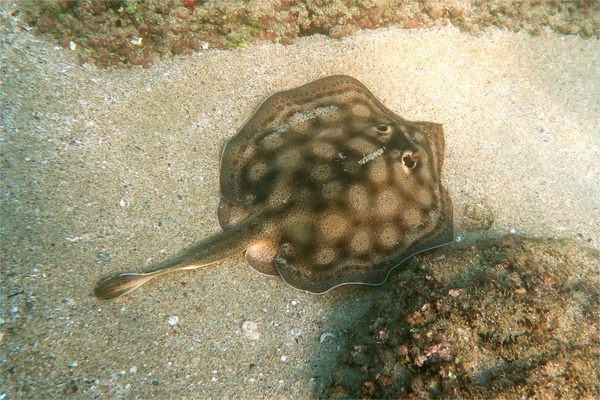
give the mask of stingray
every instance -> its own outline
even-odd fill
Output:
[[[441,181],[444,146],[443,127],[436,123],[407,121],[386,108],[362,83],[349,76],[329,76],[291,90],[275,93],[264,100],[244,126],[224,147],[221,156],[218,220],[222,231],[154,267],[150,272],[121,274],[100,282],[94,290],[98,299],[115,299],[132,291],[152,279],[171,272],[209,265],[244,252],[247,263],[261,274],[279,276],[294,288],[317,294],[348,284],[380,285],[386,280],[390,272],[415,254],[447,244],[453,240],[451,200]]]

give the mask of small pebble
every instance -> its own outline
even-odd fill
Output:
[[[63,302],[66,306],[71,307],[75,305],[75,301],[71,298],[67,298],[63,299]]]
[[[336,336],[334,334],[330,333],[325,333],[323,334],[322,334],[319,340],[319,341],[321,344],[328,340],[335,340],[336,338]]]
[[[129,370],[129,373],[132,374],[132,375],[137,373],[137,368],[136,366],[132,366]]]
[[[298,328],[294,328],[290,330],[290,335],[294,337],[294,338],[298,338],[302,336],[302,333],[301,329]]]
[[[260,339],[259,338],[260,334],[258,331],[258,324],[252,321],[245,321],[242,325],[242,330],[243,334],[251,339],[256,340]]]
[[[177,316],[170,316],[168,319],[168,324],[172,326],[173,326],[177,325],[179,321],[179,317]]]

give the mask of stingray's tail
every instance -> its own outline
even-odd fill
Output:
[[[141,286],[145,283],[157,276],[156,273],[124,273],[102,281],[94,288],[94,293],[97,298],[103,300],[112,300],[127,294]]]
[[[100,300],[113,300],[131,292],[156,277],[172,272],[185,269],[193,269],[215,263],[239,254],[249,247],[257,240],[259,228],[255,225],[242,226],[234,227],[211,237],[199,243],[175,257],[167,260],[158,265],[151,272],[137,273],[123,273],[111,278],[101,281],[94,289],[94,295]]]

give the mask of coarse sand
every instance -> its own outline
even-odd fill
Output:
[[[79,67],[75,55],[31,35],[5,16],[2,23],[1,252],[1,398],[49,398],[73,394],[78,397],[183,398],[311,398],[327,381],[348,328],[369,310],[381,288],[343,287],[323,296],[309,295],[286,286],[280,279],[262,276],[246,266],[241,256],[208,268],[171,275],[151,283],[121,301],[101,303],[91,293],[100,278],[121,271],[140,271],[217,231],[219,149],[239,129],[266,95],[333,74],[348,74],[362,81],[388,107],[405,118],[444,124],[446,147],[444,179],[455,204],[455,236],[465,243],[515,232],[528,237],[568,237],[597,250],[600,245],[600,60],[599,41],[545,31],[538,37],[493,29],[475,36],[450,27],[423,30],[377,29],[336,41],[319,35],[297,39],[293,45],[263,44],[236,51],[206,50],[189,57],[157,62],[148,69],[99,69],[89,63]]]

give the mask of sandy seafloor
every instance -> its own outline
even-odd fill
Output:
[[[7,23],[2,32],[2,275],[1,304],[2,398],[62,396],[69,393],[77,397],[184,398],[290,398],[311,397],[327,377],[337,354],[336,340],[318,341],[325,332],[342,339],[351,322],[366,311],[380,288],[344,287],[319,297],[290,288],[279,279],[262,276],[246,266],[241,256],[216,266],[164,277],[118,302],[100,303],[91,294],[100,277],[126,270],[142,270],[218,230],[217,218],[219,151],[226,140],[232,137],[268,93],[291,88],[331,74],[349,74],[361,80],[386,106],[408,119],[443,123],[447,145],[443,177],[455,206],[455,235],[466,241],[513,232],[535,237],[575,237],[591,247],[600,248],[600,57],[598,41],[546,32],[538,37],[492,29],[475,37],[451,27],[428,30],[379,29],[336,41],[318,35],[296,40],[293,45],[263,44],[236,51],[207,50],[188,58],[158,62],[146,70],[102,70],[90,65],[78,66],[75,56]],[[468,215],[479,209],[494,217],[492,228],[483,232]],[[244,321],[256,322],[258,338],[243,334]],[[170,317],[179,317],[176,325],[169,324]]]

